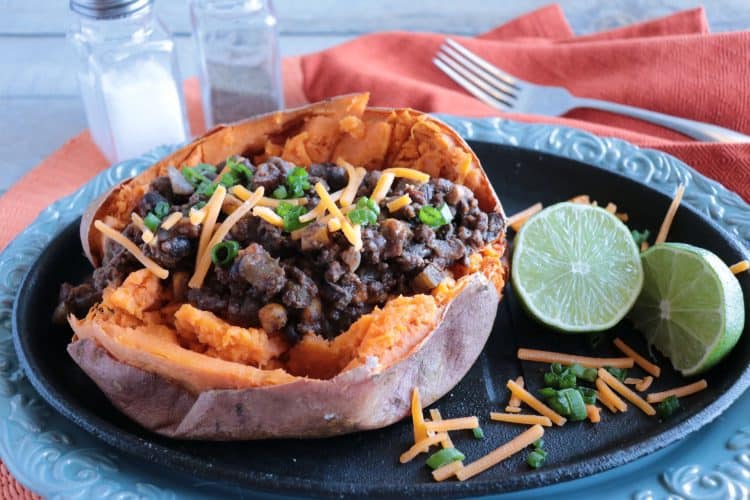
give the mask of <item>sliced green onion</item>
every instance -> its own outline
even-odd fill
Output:
[[[307,209],[303,206],[292,205],[291,203],[281,201],[276,209],[276,213],[282,218],[284,225],[284,230],[290,232],[305,227],[307,224],[300,222],[299,217],[307,212]]]
[[[380,209],[377,203],[369,197],[361,197],[357,202],[355,208],[349,212],[348,216],[351,222],[354,224],[365,226],[366,225],[377,225],[377,219]]]
[[[551,372],[557,374],[561,374],[565,371],[565,367],[564,367],[559,363],[552,363],[550,367]]]
[[[195,188],[205,183],[210,183],[210,179],[206,175],[216,175],[216,168],[212,165],[205,163],[201,163],[194,167],[184,167],[181,172],[187,181],[191,183]]]
[[[278,187],[273,190],[272,196],[277,199],[286,199],[288,195],[286,187],[283,185],[279,185]]]
[[[424,205],[420,210],[418,216],[421,222],[431,227],[436,228],[446,224],[447,222],[444,217],[442,213],[436,208],[428,205]]]
[[[304,168],[298,167],[294,167],[290,173],[288,174],[286,182],[289,189],[290,194],[292,198],[298,198],[304,196],[304,191],[310,188],[308,172]]]
[[[605,367],[606,370],[616,378],[622,382],[624,381],[627,376],[628,372],[627,369],[623,369],[611,367]]]
[[[650,236],[650,231],[647,229],[643,230],[645,231],[631,230],[632,236],[637,246],[640,247],[642,243],[647,241]]]
[[[158,218],[162,219],[169,215],[171,208],[170,204],[164,201],[160,201],[154,206],[153,212]]]
[[[153,232],[157,231],[161,223],[161,219],[154,214],[153,212],[149,212],[143,219],[144,224],[147,228]]]
[[[228,188],[236,185],[240,183],[240,178],[231,171],[230,171],[223,174],[218,182]]]
[[[226,161],[226,165],[229,169],[231,173],[238,177],[244,176],[248,181],[252,178],[253,172],[243,163],[239,161],[232,157],[228,157]]]
[[[214,193],[218,185],[209,181],[200,184],[196,190],[197,194],[207,197],[211,197]]]
[[[427,459],[426,464],[433,470],[455,461],[465,460],[465,455],[455,448],[444,448],[434,453]]]
[[[593,368],[586,368],[585,367],[583,375],[579,378],[588,382],[593,383],[595,382],[598,376],[598,372],[597,369]]]
[[[680,408],[680,404],[679,399],[673,395],[668,397],[659,403],[656,407],[657,413],[661,419],[665,419],[671,416]]]
[[[544,446],[544,440],[541,438],[540,438],[533,443],[533,447],[536,449],[542,449]]]
[[[585,404],[592,405],[596,403],[597,397],[596,390],[586,387],[582,387],[577,387],[578,392],[580,392]]]
[[[564,374],[560,376],[559,381],[559,386],[561,389],[572,388],[576,387],[577,380],[574,374],[569,372],[565,372]]]
[[[527,457],[526,461],[529,466],[534,469],[540,468],[544,463],[547,456],[547,452],[539,448],[529,453]]]
[[[438,209],[445,222],[445,224],[452,222],[454,216],[453,215],[451,211],[449,206],[445,203],[443,203]]]
[[[558,374],[551,372],[546,372],[544,375],[544,382],[545,386],[554,387],[559,387],[560,377]]]
[[[216,266],[225,267],[232,263],[238,254],[239,248],[239,243],[232,240],[224,241],[217,244],[212,248],[211,255],[212,261]]]
[[[201,209],[207,205],[207,202],[205,201],[199,201],[190,208],[192,208],[196,210],[200,210]]]
[[[582,394],[578,390],[571,388],[567,388],[558,391],[558,398],[563,398],[566,400],[568,411],[563,415],[573,421],[579,421],[587,418],[587,413]]]
[[[476,439],[484,439],[485,437],[485,435],[481,427],[477,427],[473,429],[473,434]]]
[[[548,398],[552,398],[556,397],[557,393],[557,392],[554,388],[550,387],[546,387],[539,390],[538,391],[539,395],[546,399]]]

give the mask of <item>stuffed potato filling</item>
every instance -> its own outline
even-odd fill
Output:
[[[311,333],[330,339],[347,330],[358,318],[397,296],[431,292],[456,266],[467,265],[470,255],[498,238],[505,226],[501,213],[481,211],[472,190],[443,178],[432,178],[415,170],[400,168],[368,171],[348,164],[314,164],[305,170],[275,156],[256,166],[240,155],[219,164],[168,169],[168,175],[154,179],[121,234],[138,247],[144,255],[169,274],[167,280],[176,298],[242,327],[259,327],[269,333],[280,332],[290,344]],[[104,288],[118,285],[131,273],[143,265],[119,243],[110,239],[106,243],[103,263],[86,283],[76,286],[66,284],[61,288],[59,314],[84,316],[92,305],[101,300]],[[218,241],[207,241],[202,235],[207,224],[227,229]],[[209,265],[202,275],[198,270],[204,263]]]

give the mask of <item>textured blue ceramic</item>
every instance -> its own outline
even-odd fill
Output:
[[[50,498],[197,498],[236,496],[251,497],[248,493],[216,483],[196,480],[115,452],[49,408],[33,390],[19,368],[11,337],[11,310],[17,288],[26,271],[53,236],[78,216],[93,198],[120,180],[134,175],[171,151],[166,146],[139,158],[118,164],[98,176],[77,192],[51,205],[0,256],[0,456],[13,475],[32,490]],[[749,498],[750,491],[750,396],[744,396],[718,419],[681,442],[628,465],[584,479],[509,495],[514,498],[554,497],[577,499],[598,496],[629,498],[691,498],[700,499]],[[496,119],[469,119],[441,116],[466,138],[517,146],[578,160],[626,176],[670,195],[679,183],[688,184],[684,201],[701,212],[735,237],[746,247],[750,242],[750,207],[737,195],[699,174],[675,158],[657,151],[641,149],[621,140],[600,138],[578,130],[544,125],[532,125]]]

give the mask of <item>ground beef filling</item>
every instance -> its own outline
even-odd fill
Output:
[[[140,240],[140,232],[130,224],[123,233],[161,266],[170,270],[170,281],[181,275],[179,295],[196,307],[210,311],[238,326],[261,327],[268,331],[280,331],[293,343],[309,332],[331,338],[344,331],[361,316],[395,296],[429,292],[445,277],[446,269],[457,263],[467,263],[468,255],[497,238],[505,226],[501,214],[483,212],[470,189],[441,178],[434,178],[422,185],[399,177],[381,204],[377,224],[362,227],[363,250],[356,250],[341,232],[330,233],[323,222],[314,222],[305,228],[296,240],[289,233],[249,213],[232,228],[226,239],[238,242],[241,249],[232,263],[226,267],[212,266],[201,288],[186,289],[184,275],[192,275],[201,227],[192,225],[186,217],[169,230],[159,229],[155,244],[147,245]],[[109,243],[103,264],[89,281],[77,287],[63,285],[61,298],[68,312],[81,316],[100,298],[103,288],[110,284],[118,284],[139,265],[120,246]],[[170,175],[155,179],[136,209],[143,218],[162,201],[187,215],[190,207],[209,198],[204,194],[190,191],[173,171]],[[285,183],[294,166],[276,157],[256,167],[244,158],[236,157],[253,173],[245,185],[251,190],[263,185],[267,194]],[[342,189],[348,181],[345,169],[332,164],[317,164],[308,169],[310,187],[319,181],[331,192]],[[435,228],[420,221],[419,210],[426,205],[437,207],[446,204],[453,216],[451,222]],[[368,173],[360,186],[357,197],[370,196],[381,173],[374,171]],[[413,202],[391,214],[386,206],[388,202],[407,193]],[[304,192],[311,210],[320,201],[312,188]]]

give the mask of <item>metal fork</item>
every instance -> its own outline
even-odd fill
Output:
[[[493,65],[448,37],[432,62],[453,80],[480,100],[501,111],[556,116],[562,115],[574,108],[592,108],[620,114],[644,120],[679,132],[685,135],[701,141],[734,142],[750,142],[750,137],[732,130],[710,124],[677,117],[640,108],[601,100],[574,96],[566,89],[562,87],[539,85],[522,80]]]

